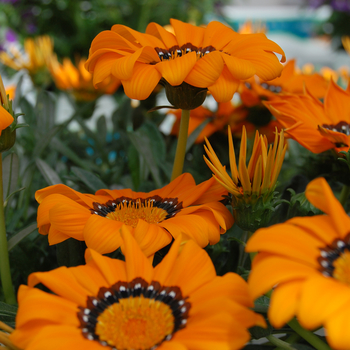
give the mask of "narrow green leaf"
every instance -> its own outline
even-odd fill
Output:
[[[19,160],[17,154],[13,153],[10,153],[3,161],[3,182],[4,196],[3,200],[4,200],[10,196],[10,194],[14,192],[17,186],[18,177],[19,173]]]
[[[37,223],[33,223],[13,236],[8,242],[8,249],[9,251],[14,248],[17,244],[34,231],[37,227]]]
[[[89,171],[76,167],[73,166],[71,169],[72,172],[87,186],[94,192],[95,192],[100,189],[105,189],[109,187],[98,177],[94,174]]]
[[[3,302],[0,302],[0,321],[1,321],[7,324],[8,326],[13,327],[15,326],[15,320],[17,312],[18,307],[14,305],[10,305]]]
[[[138,131],[128,134],[129,137],[132,143],[143,158],[149,169],[155,183],[158,188],[162,187],[162,183],[160,178],[159,169],[156,161],[153,154],[152,149],[151,142],[148,136],[142,133]]]
[[[51,185],[61,184],[63,183],[59,176],[44,160],[37,158],[35,161],[38,168],[41,173],[45,179],[48,184]]]
[[[192,147],[195,142],[197,138],[201,132],[210,121],[210,118],[206,118],[188,137],[186,147],[186,153]]]

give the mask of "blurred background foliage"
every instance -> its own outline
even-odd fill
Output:
[[[188,21],[198,24],[202,23],[206,14],[219,12],[222,5],[228,0],[193,0],[185,1],[173,0],[163,1],[153,0],[149,1],[143,0],[88,0],[81,1],[59,0],[1,0],[0,5],[0,27],[7,25],[22,37],[44,35],[50,35],[55,41],[55,50],[59,56],[69,56],[73,58],[76,54],[87,56],[92,39],[101,31],[108,30],[115,24],[124,24],[136,30],[143,32],[149,22],[156,22],[162,25],[169,24],[169,18],[176,18],[183,21]]]

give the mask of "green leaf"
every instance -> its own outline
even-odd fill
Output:
[[[3,183],[4,197],[3,199],[4,201],[16,190],[17,186],[19,171],[19,160],[17,154],[13,153],[10,153],[3,161]]]
[[[47,92],[48,91],[41,90],[38,95],[37,100],[35,107],[36,119],[36,124],[38,127],[36,131],[39,139],[49,131],[53,129],[55,125],[55,101],[53,95]]]
[[[140,129],[135,132],[127,134],[128,135],[132,143],[143,159],[147,165],[151,173],[153,179],[155,183],[158,188],[162,187],[162,184],[159,172],[159,169],[157,165],[157,162],[152,151],[152,146],[151,141],[148,135],[146,135],[139,131]]]
[[[3,302],[0,302],[0,321],[4,322],[5,323],[11,327],[14,327],[15,325],[15,320],[17,312],[18,307],[14,305],[10,305]]]
[[[107,129],[106,119],[104,115],[102,115],[102,116],[98,118],[96,125],[97,129],[97,133],[95,133],[95,137],[97,136],[98,143],[103,147],[106,143]]]
[[[94,174],[90,172],[80,168],[72,166],[71,171],[87,186],[94,192],[98,191],[100,189],[105,189],[109,187],[98,177]]]
[[[8,251],[9,251],[14,248],[17,244],[34,231],[37,227],[37,223],[33,223],[13,236],[8,242]]]
[[[44,160],[37,158],[35,161],[38,168],[41,173],[45,179],[48,184],[48,185],[52,185],[61,184],[63,183],[59,176]]]
[[[210,118],[206,118],[188,137],[186,147],[186,152],[192,147],[195,142],[197,138],[201,132],[210,121],[211,120]]]

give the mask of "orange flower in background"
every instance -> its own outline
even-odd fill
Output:
[[[308,184],[306,191],[306,196],[313,205],[327,214],[312,217],[294,218],[285,223],[258,230],[247,243],[246,252],[258,252],[252,263],[252,269],[248,281],[252,295],[256,298],[273,288],[268,316],[269,320],[274,327],[280,328],[294,316],[297,316],[298,320],[303,327],[312,330],[321,326],[325,327],[327,340],[333,349],[346,350],[350,349],[350,323],[348,322],[350,310],[350,238],[349,233],[350,219],[340,203],[336,199],[326,181],[321,177]]]
[[[221,234],[233,225],[233,219],[229,211],[220,201],[227,192],[215,183],[214,178],[196,185],[192,176],[188,173],[180,176],[166,186],[148,193],[140,192],[134,192],[130,189],[118,190],[98,190],[95,195],[80,193],[64,185],[56,185],[45,188],[36,192],[36,199],[40,204],[38,210],[38,225],[40,234],[48,235],[50,244],[55,244],[63,241],[71,237],[78,240],[84,240],[87,246],[103,254],[114,251],[121,245],[120,229],[124,224],[131,228],[133,235],[146,255],[151,256],[157,251],[170,243],[175,238],[182,234],[195,240],[201,247],[218,242]]]
[[[172,86],[178,86],[185,82],[191,86],[209,90],[217,101],[222,102],[229,101],[237,89],[239,81],[247,79],[256,74],[263,80],[272,80],[281,73],[282,66],[274,52],[282,55],[281,62],[285,61],[284,51],[275,43],[269,40],[262,33],[245,35],[236,33],[230,28],[218,22],[210,22],[206,28],[194,26],[171,18],[171,24],[174,29],[175,35],[169,32],[156,23],[150,23],[147,27],[145,34],[133,30],[123,25],[114,25],[111,31],[101,32],[92,42],[86,67],[94,76],[94,85],[111,75],[121,80],[125,92],[130,98],[141,99],[147,98],[162,79]]]
[[[207,120],[209,119],[209,122],[205,126],[198,136],[195,142],[198,143],[202,143],[205,137],[209,137],[214,133],[218,131],[223,131],[225,126],[229,124],[230,120],[235,113],[235,108],[231,101],[227,101],[229,102],[218,103],[216,111],[212,111],[205,107],[201,106],[195,109],[191,110],[190,115],[189,127],[188,132],[189,135],[198,127]],[[176,115],[176,120],[171,130],[171,134],[178,136],[181,117],[181,110],[174,110],[169,112],[170,113]]]
[[[14,46],[9,47],[8,52],[4,51],[0,52],[0,62],[13,69],[18,71],[25,68],[28,72],[33,82],[39,84],[47,84],[49,80],[48,68],[53,60],[55,59],[55,55],[53,51],[53,40],[48,36],[40,36],[33,39],[31,38],[27,38],[24,43],[24,53]]]
[[[332,81],[331,81],[325,97],[324,104],[307,91],[302,95],[289,95],[281,96],[279,100],[266,102],[264,103],[285,129],[289,136],[314,153],[320,153],[330,149],[335,149],[337,152],[342,151],[348,151],[350,146],[350,133],[349,129],[350,117],[350,91],[345,91]]]
[[[120,81],[109,77],[100,83],[96,89],[94,86],[92,80],[92,75],[85,69],[84,65],[86,61],[85,59],[80,59],[76,67],[69,58],[64,58],[61,65],[57,60],[53,60],[50,66],[50,72],[58,89],[70,91],[77,100],[89,101],[94,100],[102,94],[113,94],[120,85]]]
[[[249,107],[254,106],[261,103],[262,100],[273,100],[278,99],[280,94],[289,93],[303,93],[305,86],[316,98],[324,98],[330,80],[317,73],[306,74],[298,69],[295,65],[295,60],[293,59],[287,62],[284,66],[280,77],[270,80],[269,82],[263,81],[254,77],[250,79],[246,82],[241,84],[240,89],[240,95],[244,104]]]
[[[208,347],[218,349],[240,349],[251,338],[247,329],[255,325],[265,326],[264,319],[248,308],[253,306],[246,282],[238,275],[231,273],[217,277],[212,261],[205,251],[192,241],[186,242],[179,253],[180,239],[176,240],[165,258],[154,268],[143,254],[128,230],[124,227],[122,234],[125,262],[103,256],[88,248],[85,255],[87,265],[69,268],[63,267],[47,272],[32,273],[28,279],[28,286],[21,285],[18,295],[19,308],[16,320],[16,329],[10,336],[10,340],[16,345],[24,349],[51,350],[65,349],[69,350],[82,349],[90,350],[113,349],[157,349],[161,350],[180,349],[203,349]],[[33,287],[40,282],[53,293],[48,293]]]

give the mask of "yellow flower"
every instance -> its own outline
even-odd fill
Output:
[[[86,265],[69,268],[63,267],[47,272],[32,273],[29,277],[27,286],[21,285],[18,295],[19,308],[16,320],[16,330],[9,336],[13,343],[25,349],[48,350],[67,350],[156,349],[162,350],[179,349],[240,349],[250,338],[247,328],[255,325],[266,326],[263,318],[248,308],[253,306],[246,282],[238,275],[229,273],[224,276],[217,276],[212,261],[205,251],[192,241],[185,243],[179,251],[181,239],[175,240],[169,252],[162,261],[154,268],[138,246],[125,225],[121,233],[123,240],[122,248],[126,261],[107,258],[90,249],[85,252]],[[45,292],[33,287],[40,282],[54,293]]]

